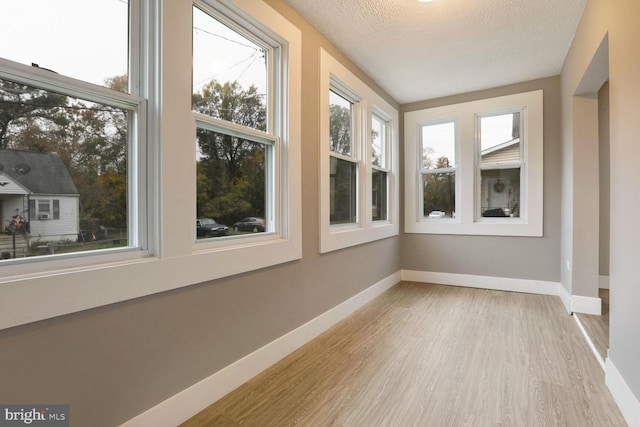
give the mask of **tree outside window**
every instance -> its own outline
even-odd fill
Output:
[[[456,146],[456,122],[446,122],[421,126],[421,163],[423,216],[428,219],[454,218],[456,209],[456,160],[455,156]]]
[[[355,160],[353,123],[354,119],[354,103],[345,96],[332,89],[329,93],[330,163],[330,225],[357,223],[358,219],[357,204],[357,194],[358,164]]]
[[[267,62],[275,58],[277,50],[259,42],[259,34],[250,38],[241,29],[222,19],[215,10],[202,5],[193,6],[193,64],[192,109],[198,115],[196,165],[197,172],[196,187],[196,218],[210,218],[228,227],[228,234],[244,234],[241,230],[236,231],[233,225],[246,217],[257,217],[267,224],[266,231],[272,231],[269,219],[273,219],[274,197],[272,172],[274,168],[275,148],[278,143],[271,122],[278,119],[270,109],[269,82],[272,71]]]

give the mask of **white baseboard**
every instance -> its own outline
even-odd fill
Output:
[[[426,283],[497,290],[527,293],[547,295],[560,296],[560,290],[561,286],[559,282],[555,282],[497,277],[473,275],[418,271],[410,270],[402,270],[401,273],[402,280]]]
[[[601,315],[602,307],[601,298],[587,297],[574,295],[570,295],[568,291],[561,285],[559,295],[566,309],[570,313],[581,313],[586,314]]]
[[[563,303],[568,313],[572,313],[571,306],[571,296],[565,287],[560,284],[560,291],[559,295],[561,300]]]
[[[600,275],[599,278],[599,288],[602,289],[609,289],[610,287],[610,277],[608,276]]]
[[[580,296],[576,295],[571,295],[571,312],[595,315],[601,315],[602,303],[600,298]]]
[[[578,316],[573,315],[573,317],[592,352],[603,370],[605,370],[605,362],[604,360],[596,348],[588,333],[586,331],[583,325]]]
[[[305,324],[279,338],[177,394],[123,424],[122,427],[131,427],[162,426],[172,427],[180,424],[291,353],[333,326],[401,281],[401,272],[396,272],[337,306],[324,313]]]
[[[631,427],[636,427],[640,426],[640,403],[628,386],[610,358],[607,358],[605,364],[605,382],[628,425]]]
[[[402,280],[418,282],[487,289],[547,295],[559,296],[568,312],[601,315],[601,299],[599,298],[570,295],[560,282],[554,282],[524,279],[446,273],[409,270],[401,270]]]

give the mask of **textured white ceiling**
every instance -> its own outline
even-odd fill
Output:
[[[304,17],[401,104],[500,86],[559,74],[587,0],[434,0],[430,3],[421,3],[416,0],[284,0]]]

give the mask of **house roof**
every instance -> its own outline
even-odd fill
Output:
[[[7,149],[0,149],[0,171],[5,175],[9,177],[34,194],[62,194],[77,195],[79,193],[66,167],[59,156],[55,153],[45,153]]]
[[[481,156],[483,156],[502,150],[513,146],[520,143],[520,138],[515,138],[513,139],[505,142],[491,147],[486,149],[481,152]]]

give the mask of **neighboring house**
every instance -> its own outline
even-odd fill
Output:
[[[481,164],[503,164],[507,163],[516,166],[512,169],[487,169],[482,171],[481,198],[481,212],[493,212],[497,209],[502,211],[506,215],[519,216],[520,184],[520,180],[521,170],[518,163],[520,162],[520,138],[515,138],[511,140],[487,149],[481,152]],[[488,215],[493,217],[496,213]]]
[[[0,219],[5,229],[15,215],[21,215],[28,223],[31,240],[35,239],[43,241],[77,240],[79,229],[79,193],[65,165],[57,154],[5,149],[0,149]]]

